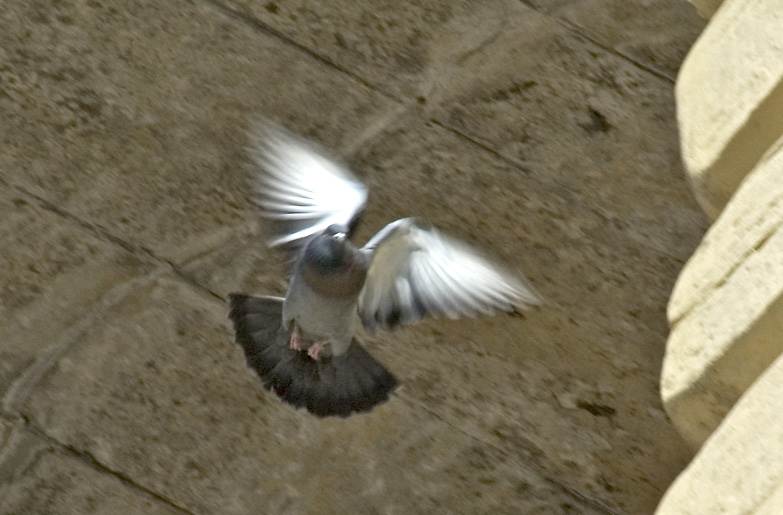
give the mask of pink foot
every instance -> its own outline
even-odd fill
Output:
[[[292,332],[290,338],[290,348],[298,351],[302,350],[301,341],[301,333],[298,327],[294,324]]]
[[[321,352],[327,342],[324,340],[319,340],[311,344],[307,351],[308,355],[314,360],[318,360]]]

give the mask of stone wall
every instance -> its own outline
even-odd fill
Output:
[[[677,79],[676,94],[682,153],[696,198],[714,223],[680,275],[670,299],[668,317],[672,326],[662,373],[661,386],[665,409],[683,436],[699,453],[670,489],[659,508],[659,514],[686,513],[783,513],[783,440],[782,389],[783,361],[780,357],[783,347],[783,95],[783,6],[776,0],[727,0],[719,7],[686,59]]]
[[[665,309],[675,278],[708,227],[688,188],[680,159],[672,88],[680,63],[703,27],[692,6],[680,0],[390,0],[99,0],[2,0],[0,12],[0,514],[135,513],[211,515],[352,513],[632,515],[651,513],[692,454],[663,410],[658,382],[668,330]],[[318,419],[289,407],[264,390],[233,339],[225,299],[228,293],[284,294],[286,256],[267,248],[248,192],[247,127],[259,116],[270,117],[340,154],[371,189],[357,244],[397,217],[415,215],[499,257],[527,275],[546,300],[546,306],[520,316],[430,321],[366,339],[368,347],[404,384],[388,403],[351,419]]]

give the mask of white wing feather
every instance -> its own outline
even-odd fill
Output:
[[[407,324],[417,322],[427,315],[453,318],[491,313],[496,310],[511,312],[541,303],[540,298],[531,286],[522,278],[508,272],[480,255],[467,245],[445,236],[433,228],[423,228],[412,218],[405,218],[389,224],[371,239],[362,250],[373,255],[365,286],[359,298],[359,311],[363,324],[369,331],[393,326],[399,323]]]
[[[346,166],[334,159],[328,157],[323,150],[270,123],[263,123],[256,132],[256,145],[250,152],[259,168],[254,182],[255,202],[260,208],[263,216],[277,221],[281,231],[269,242],[270,246],[293,244],[298,245],[327,228],[331,224],[349,225],[360,212],[367,199],[367,188],[352,175]]]

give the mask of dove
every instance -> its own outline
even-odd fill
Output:
[[[286,297],[231,294],[229,317],[233,323],[236,341],[244,352],[247,365],[256,372],[265,386],[287,403],[320,417],[333,416],[345,417],[370,410],[388,400],[400,381],[370,354],[360,342],[362,335],[417,322],[428,316],[455,318],[502,311],[515,313],[541,303],[538,295],[521,274],[514,274],[471,247],[412,217],[390,222],[360,248],[351,241],[368,197],[368,188],[355,177],[346,165],[322,148],[268,121],[260,126],[252,152],[254,200],[262,216],[276,228],[268,246],[288,249],[295,254]]]

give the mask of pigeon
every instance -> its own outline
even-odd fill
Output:
[[[502,311],[515,313],[541,303],[539,296],[521,275],[511,273],[467,245],[412,217],[392,221],[360,248],[351,241],[368,196],[368,188],[353,175],[347,166],[322,148],[268,121],[260,125],[252,152],[254,201],[262,214],[275,228],[268,246],[288,249],[294,256],[289,286],[285,298],[231,293],[229,318],[233,321],[236,341],[244,352],[247,365],[257,373],[264,386],[287,403],[319,417],[333,416],[344,417],[371,410],[388,399],[400,382],[360,344],[359,335],[417,322],[428,316],[455,318]]]

